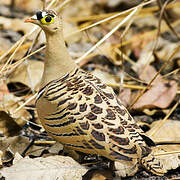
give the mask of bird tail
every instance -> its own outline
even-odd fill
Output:
[[[162,175],[168,171],[169,170],[175,169],[180,166],[180,158],[178,153],[173,153],[167,152],[163,147],[159,147],[157,146],[152,148],[152,152],[147,156],[142,158],[141,160],[141,164],[147,169],[153,173],[158,175]]]
[[[157,158],[157,157],[150,153],[148,156],[144,157],[141,159],[141,163],[146,169],[154,174],[161,176],[165,174],[167,171],[164,167],[163,162],[162,164],[161,159]]]

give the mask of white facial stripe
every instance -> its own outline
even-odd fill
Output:
[[[37,20],[37,16],[35,15],[31,17],[32,19]]]
[[[43,11],[42,13],[42,17],[44,17],[48,14],[47,13]]]

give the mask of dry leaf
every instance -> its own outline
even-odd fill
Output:
[[[126,165],[121,163],[117,161],[115,161],[115,164],[116,172],[115,172],[117,176],[117,177],[121,178],[120,177],[132,176],[136,173],[138,169],[138,165],[136,164],[135,163],[133,167],[131,163],[131,165]]]
[[[14,154],[17,152],[20,154],[22,154],[23,151],[24,153],[24,151],[28,146],[30,143],[29,138],[22,136],[13,136],[15,137],[10,137],[5,139],[4,142],[8,143],[9,147],[8,145],[10,151]],[[36,152],[37,150],[38,155],[40,155],[42,151],[42,148],[41,148],[37,146],[34,145],[32,146],[28,149],[27,154],[29,153],[30,156],[31,153],[29,152]],[[41,149],[40,153],[39,150],[39,149]]]
[[[155,84],[145,93],[144,93],[134,105],[133,107],[134,109],[149,108],[157,107],[162,108],[167,108],[173,100],[177,92],[177,83],[174,81],[169,81],[163,82],[159,81],[161,82]]]
[[[63,148],[63,145],[58,142],[54,142],[56,143],[54,144],[49,148],[47,148],[49,153],[52,154],[58,154],[60,150],[64,149]]]
[[[6,38],[8,34],[7,30],[6,32],[0,33],[0,54],[2,54],[2,52],[11,47],[13,44],[8,38]]]
[[[8,83],[13,82],[19,82],[26,85],[32,89],[33,90],[38,90],[40,81],[42,76],[44,64],[42,63],[44,62],[32,60],[30,62],[29,60],[27,64],[25,63],[18,68],[14,73],[12,73],[8,80]]]
[[[9,116],[9,114],[3,111],[0,111],[0,134],[2,134],[4,136],[12,136],[16,135],[20,132],[21,128],[14,120],[13,118]]]
[[[148,83],[153,79],[157,72],[155,68],[153,66],[149,65],[148,65],[145,67],[140,69],[139,73],[138,71],[139,78],[147,83]],[[158,75],[154,81],[153,80],[152,84],[155,84],[160,82],[164,80],[163,79],[161,75]]]
[[[156,133],[151,136],[152,140],[156,142],[167,141],[180,141],[180,132],[179,134],[180,126],[180,121],[172,120],[167,120],[160,128]],[[161,120],[153,122],[150,126],[151,127],[149,131],[145,134],[150,135],[153,131],[154,133],[154,129],[156,129],[156,126],[161,123]]]
[[[12,94],[9,94],[5,95],[0,103],[0,114],[1,112],[0,121],[0,128],[2,132],[0,133],[5,132],[2,134],[10,136],[17,133],[24,124],[26,124],[26,121],[30,119],[31,117],[30,113],[23,107],[18,111],[15,113],[14,113],[17,108],[23,103],[22,98],[16,97]]]
[[[119,93],[118,97],[121,101],[124,106],[127,107],[131,102],[131,90],[126,88],[122,89],[123,90]]]
[[[49,156],[51,157],[43,158],[39,158],[31,159],[27,157],[19,160],[13,166],[1,169],[0,172],[6,179],[7,180],[17,179],[18,180],[57,180],[55,179],[62,180],[69,179],[76,180],[80,180],[82,176],[86,173],[87,169],[84,167],[80,165],[71,158],[70,157],[58,156]]]
[[[135,109],[153,108],[154,107],[164,108],[168,107],[173,100],[177,92],[177,83],[174,81],[172,81],[164,80],[161,75],[158,75],[156,79],[153,81],[152,86],[148,91],[143,94],[135,104],[133,107]],[[139,78],[147,83],[148,83],[153,79],[157,72],[153,66],[152,66],[149,65],[144,68],[141,68],[141,70],[139,73]]]
[[[8,150],[9,151],[13,154],[17,153],[22,154],[27,147],[28,147],[31,142],[30,142],[29,138],[28,138],[24,136],[15,136],[13,137],[7,137],[0,140],[0,152],[1,150],[4,154],[4,157],[6,154],[5,154]],[[46,147],[38,145],[34,145],[30,146],[27,152],[26,151],[26,155],[40,156],[45,149],[49,152],[48,155],[56,155],[60,152],[59,151],[63,149],[63,146],[59,143],[58,142],[56,143],[50,147]]]
[[[0,105],[0,110],[3,111],[4,111],[11,114],[11,117],[14,118],[14,119],[18,125],[22,126],[23,125],[26,123],[26,120],[29,120],[31,117],[30,113],[23,107],[18,111],[16,113],[15,111],[18,107],[24,103],[22,98],[18,97],[15,97],[13,94],[9,94],[4,96],[2,101]]]
[[[98,70],[100,69],[96,69],[90,73],[92,73],[92,74],[102,80],[102,82],[108,84],[112,84],[116,83],[115,77],[108,73],[104,71]]]

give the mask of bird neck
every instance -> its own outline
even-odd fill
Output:
[[[41,82],[41,88],[51,81],[62,77],[66,74],[74,70],[77,66],[74,60],[72,60],[72,59],[65,45],[65,44],[62,31],[60,30],[56,31],[58,32],[52,34],[46,33],[46,42],[47,40],[46,48],[45,59],[44,70]]]

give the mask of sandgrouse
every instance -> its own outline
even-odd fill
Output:
[[[159,174],[163,173],[161,163],[154,157],[145,159],[151,152],[149,145],[152,141],[144,135],[143,131],[140,129],[126,109],[119,100],[114,93],[113,90],[96,77],[80,69],[72,59],[67,50],[63,37],[62,19],[54,10],[43,10],[38,12],[33,16],[25,20],[25,22],[33,23],[40,26],[45,33],[47,42],[46,47],[44,71],[39,92],[37,97],[36,104],[38,115],[41,122],[48,134],[61,143],[67,148],[85,153],[96,154],[103,156],[111,160],[133,167],[138,165],[142,165],[147,169],[154,173]]]

